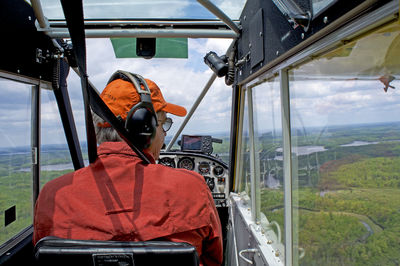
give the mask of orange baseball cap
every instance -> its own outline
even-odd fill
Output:
[[[134,87],[132,83],[121,79],[116,79],[108,84],[103,91],[100,96],[115,116],[120,116],[124,120],[126,120],[127,115],[131,108],[135,105],[140,102],[140,96],[137,91]],[[145,79],[151,93],[151,98],[152,102],[155,112],[162,111],[175,115],[180,116],[184,116],[188,113],[184,107],[166,102],[158,86],[152,81],[148,79]],[[103,127],[111,127],[107,122],[106,123],[98,124],[98,126]]]

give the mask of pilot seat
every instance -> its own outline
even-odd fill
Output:
[[[36,245],[34,250],[36,265],[78,266],[82,265],[105,266],[148,266],[152,265],[199,266],[199,259],[195,247],[187,243],[178,242],[160,241],[131,242],[115,241],[79,240],[65,239],[49,236],[40,240]]]

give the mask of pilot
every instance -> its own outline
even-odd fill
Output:
[[[45,184],[39,195],[35,208],[33,244],[45,236],[55,236],[68,239],[95,240],[135,241],[162,240],[189,243],[196,247],[200,260],[200,265],[220,265],[222,261],[222,236],[220,220],[210,192],[203,177],[195,172],[182,169],[176,169],[154,163],[159,156],[167,132],[173,123],[167,114],[186,116],[186,108],[166,102],[159,88],[153,81],[146,79],[151,95],[151,99],[158,121],[155,137],[143,152],[152,164],[145,164],[120,137],[112,127],[98,116],[94,114],[94,121],[98,145],[98,157],[95,162],[86,167],[59,177]],[[115,115],[125,120],[130,109],[140,101],[139,95],[131,82],[119,78],[108,84],[100,96]]]

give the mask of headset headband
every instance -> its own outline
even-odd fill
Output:
[[[130,133],[134,135],[134,141],[136,146],[142,149],[150,146],[151,142],[155,135],[156,129],[158,125],[158,120],[152,103],[151,96],[151,92],[145,80],[142,76],[124,71],[118,70],[109,78],[108,84],[117,79],[121,79],[130,82],[138,93],[141,100],[131,108],[127,115],[125,122],[125,127]]]

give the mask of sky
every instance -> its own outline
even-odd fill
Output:
[[[324,57],[296,68],[291,72],[290,83],[292,125],[296,127],[309,127],[364,123],[400,121],[400,84],[398,77],[390,84],[397,89],[389,88],[386,93],[383,89],[384,85],[377,78],[382,75],[386,75],[388,70],[381,66],[387,53],[385,49],[371,49],[377,44],[390,48],[399,35],[395,33],[370,37],[350,47],[350,56]],[[188,112],[213,73],[202,60],[207,52],[214,51],[220,55],[224,54],[232,40],[227,39],[188,39],[189,59],[115,59],[110,39],[87,39],[87,63],[89,79],[99,91],[103,90],[109,77],[118,69],[137,73],[156,82],[161,89],[167,101],[184,106]],[[30,116],[31,86],[0,79],[0,147],[30,145]],[[223,78],[217,78],[182,134],[216,134],[229,131],[231,120],[231,102],[232,88],[225,85]],[[256,130],[260,132],[281,130],[280,110],[279,77],[252,88]],[[41,125],[43,144],[66,143],[54,97],[51,91],[42,90]],[[68,80],[69,93],[80,140],[85,141],[84,117],[80,81],[76,74],[71,70]],[[196,6],[195,1],[170,1],[170,6],[164,9],[163,16],[181,15],[190,14]],[[227,8],[229,14],[238,13],[232,0],[218,0],[214,2]],[[172,116],[174,123],[168,135],[172,136],[178,129],[184,118]],[[347,76],[338,80],[326,80],[326,73]],[[56,14],[51,5],[45,14]],[[160,3],[162,7],[167,2],[160,0],[155,0],[150,3]],[[147,5],[148,1],[135,1],[136,4]],[[369,74],[369,79],[360,80]],[[316,79],[310,80],[313,75],[317,75]],[[202,9],[199,16],[205,16]],[[49,0],[43,0],[43,4],[49,1],[55,3]],[[361,73],[361,79],[355,79]],[[151,12],[143,15],[153,15]]]
[[[387,93],[383,89],[384,85],[375,78],[364,80],[349,79],[345,80],[308,80],[304,78],[320,69],[321,64],[305,65],[301,68],[294,69],[291,73],[290,83],[292,127],[321,127],[337,125],[399,121],[400,99],[400,82],[396,79],[390,84],[397,89],[388,88]],[[155,81],[161,89],[167,101],[184,106],[188,111],[213,73],[203,62],[204,55],[211,50],[222,55],[230,44],[230,40],[206,39],[189,39],[189,59],[115,59],[110,39],[87,39],[88,77],[98,90],[102,91],[107,81],[114,71],[121,69],[140,74]],[[31,86],[23,84],[0,80],[0,147],[30,145],[30,114]],[[232,88],[225,85],[224,80],[217,78],[182,134],[212,134],[230,131],[231,98]],[[252,88],[256,130],[260,134],[269,131],[279,132],[281,128],[281,112],[279,90],[279,77]],[[42,117],[41,124],[43,144],[65,143],[62,127],[52,91],[42,90]],[[86,141],[80,80],[72,70],[68,79],[69,92],[80,141]],[[172,136],[177,130],[183,119],[172,115],[175,123],[168,134]]]
[[[91,81],[98,90],[102,91],[111,75],[119,69],[139,74],[154,81],[160,88],[166,101],[183,106],[189,111],[195,101],[212,75],[212,71],[204,63],[203,58],[207,52],[212,50],[221,55],[225,53],[231,42],[229,39],[188,39],[189,59],[159,59],[155,58],[150,60],[142,59],[116,59],[113,53],[111,42],[109,39],[87,39],[88,74]],[[218,78],[211,87],[186,127],[184,133],[189,134],[209,134],[219,132],[228,132],[230,125],[231,100],[232,88],[225,85],[224,79]],[[68,82],[71,99],[76,100],[76,105],[80,104],[81,95],[80,86],[80,82],[75,73],[71,73]],[[170,115],[174,122],[173,126],[168,134],[173,135],[178,129],[184,118]]]
[[[139,58],[131,59],[115,59],[110,39],[87,39],[87,66],[89,79],[101,93],[109,78],[116,70],[123,70],[139,74],[156,82],[163,92],[166,101],[183,106],[189,111],[211,76],[212,72],[204,63],[203,58],[209,51],[213,51],[220,55],[224,54],[231,43],[230,39],[188,39],[189,54],[188,59],[154,59],[148,60]],[[161,0],[131,1],[121,0],[112,2],[103,0],[97,1],[101,6],[94,6],[94,1],[85,0],[85,17],[108,16],[150,17],[167,18],[174,17],[185,18],[189,17],[204,18],[216,18],[196,1],[192,0],[167,1]],[[0,104],[0,147],[30,145],[30,113],[31,86],[18,84],[21,92],[16,96],[9,93],[15,90],[15,82],[0,80]],[[217,78],[184,130],[183,134],[201,134],[205,135],[224,132],[229,132],[232,88],[225,85],[223,78]],[[41,122],[42,144],[66,143],[54,97],[51,91],[42,90]],[[80,141],[86,141],[84,115],[80,81],[72,69],[67,80],[69,94]],[[228,15],[237,18],[245,1],[241,0],[214,0],[215,5],[223,6]],[[47,0],[41,0],[45,16],[49,18],[58,18],[62,17],[59,1]],[[168,135],[172,136],[178,129],[184,118],[172,116],[174,123]],[[7,111],[11,109],[18,118],[11,119]],[[154,8],[155,3],[158,8]]]

